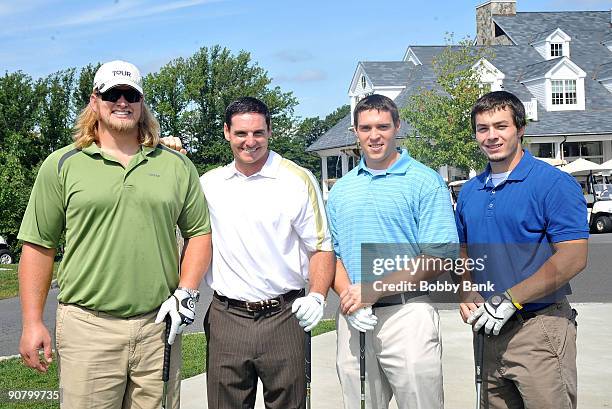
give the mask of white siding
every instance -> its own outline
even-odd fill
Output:
[[[528,83],[525,83],[525,85],[534,97],[543,105],[547,111],[549,106],[548,100],[549,100],[546,90],[546,79],[540,79],[538,80],[532,81]]]
[[[575,71],[565,64],[558,64],[555,70],[551,72],[551,79],[576,79],[577,75]]]
[[[608,91],[612,93],[612,79],[608,79],[610,80],[601,81],[601,83]]]
[[[377,89],[376,88],[375,93],[383,95],[393,100],[401,93],[402,89]]]
[[[366,77],[366,88],[362,87],[362,77],[363,73],[360,73],[358,77],[357,76],[357,80],[355,88],[353,92],[355,94],[362,95],[371,92],[372,90],[371,84],[368,82]]]
[[[550,54],[548,49],[547,48],[547,43],[543,41],[544,42],[534,43],[533,45],[534,49],[544,58],[547,60],[551,59],[550,58]]]

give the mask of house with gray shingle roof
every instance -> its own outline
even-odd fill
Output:
[[[492,56],[477,66],[487,68],[480,74],[481,82],[488,84],[492,90],[504,89],[515,94],[523,101],[530,121],[525,131],[526,147],[536,156],[571,161],[581,157],[600,163],[612,159],[612,11],[530,12],[516,12],[516,0],[490,0],[476,7],[476,40],[473,47],[486,46],[492,48]],[[359,61],[347,93],[352,107],[367,94],[378,93],[392,98],[400,108],[406,106],[410,97],[424,88],[442,91],[436,80],[432,65],[432,60],[444,50],[447,46],[409,46],[400,61]],[[326,197],[328,189],[327,160],[331,157],[342,165],[340,177],[358,163],[358,153],[352,128],[352,115],[348,114],[307,149],[322,157],[323,190]],[[439,171],[448,181],[466,176],[459,171],[445,167]],[[402,122],[400,138],[414,133],[409,124]]]

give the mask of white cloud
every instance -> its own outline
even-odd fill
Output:
[[[327,77],[326,73],[320,70],[306,70],[292,76],[280,75],[273,78],[279,82],[301,82],[299,83],[308,82],[324,81]]]
[[[129,19],[134,19],[170,12],[176,10],[187,8],[209,3],[218,2],[224,0],[185,0],[169,2],[155,6],[151,6],[142,0],[137,1],[118,1],[111,5],[100,7],[94,10],[90,10],[86,12],[49,25],[46,27],[55,27],[74,26],[97,23],[102,23],[111,20],[115,21]]]
[[[313,56],[309,51],[305,50],[290,49],[286,49],[276,52],[274,55],[282,61],[293,63],[311,60]]]

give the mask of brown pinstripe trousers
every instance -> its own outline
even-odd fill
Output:
[[[255,404],[257,378],[261,379],[263,386],[263,394],[266,408],[281,409],[305,408],[304,332],[291,312],[291,302],[282,304],[279,313],[258,315],[232,307],[213,297],[205,318],[204,326],[207,339],[207,388],[209,409],[240,409],[253,408]]]

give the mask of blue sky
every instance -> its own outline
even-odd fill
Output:
[[[400,60],[409,45],[444,45],[445,32],[453,32],[458,39],[475,33],[475,7],[485,0],[436,0],[430,1],[396,0],[373,1],[313,0],[298,1],[264,0],[108,0],[86,1],[48,0],[0,1],[0,74],[22,70],[36,79],[61,69],[116,59],[124,59],[137,65],[144,74],[154,72],[173,58],[191,56],[199,47],[219,44],[227,47],[235,53],[244,49],[274,79],[273,83],[286,91],[293,91],[300,103],[295,113],[300,116],[324,116],[348,101],[347,90],[358,61]],[[517,11],[609,10],[612,5],[610,0],[517,0]]]

